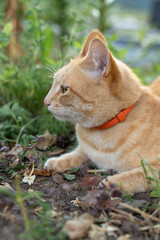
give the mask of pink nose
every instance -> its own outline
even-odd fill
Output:
[[[45,99],[44,101],[44,105],[47,107],[51,104],[49,103],[48,103]]]

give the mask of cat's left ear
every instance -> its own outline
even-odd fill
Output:
[[[109,65],[109,51],[106,46],[102,41],[97,38],[94,38],[91,42],[89,47],[87,55],[84,58],[81,65],[82,68],[95,76],[102,75],[100,76],[105,75],[106,71],[107,73],[107,68]]]

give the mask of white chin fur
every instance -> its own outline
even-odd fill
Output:
[[[49,106],[48,109],[54,116],[57,120],[65,122],[66,121],[72,122],[70,119],[70,117],[59,114],[58,115],[56,111],[56,114],[55,111],[51,108],[53,107]]]

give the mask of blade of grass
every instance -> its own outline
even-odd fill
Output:
[[[18,144],[21,136],[25,128],[32,123],[38,118],[38,116],[32,119],[27,123],[23,126],[22,127],[20,130],[18,135],[16,139],[16,144]]]

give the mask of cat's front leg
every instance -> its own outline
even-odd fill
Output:
[[[77,167],[84,163],[88,159],[86,155],[79,146],[76,150],[70,153],[68,153],[56,158],[51,158],[47,160],[44,166],[45,169],[49,170],[53,170],[53,169],[58,171],[61,172],[68,170],[69,170],[74,167]]]
[[[108,177],[107,180],[103,180],[102,182],[108,187],[106,188],[110,188],[110,183],[113,183],[119,185],[123,189],[129,193],[141,192],[147,190],[148,188],[147,181],[146,181],[144,173],[142,167],[139,167],[132,170],[111,176]]]

